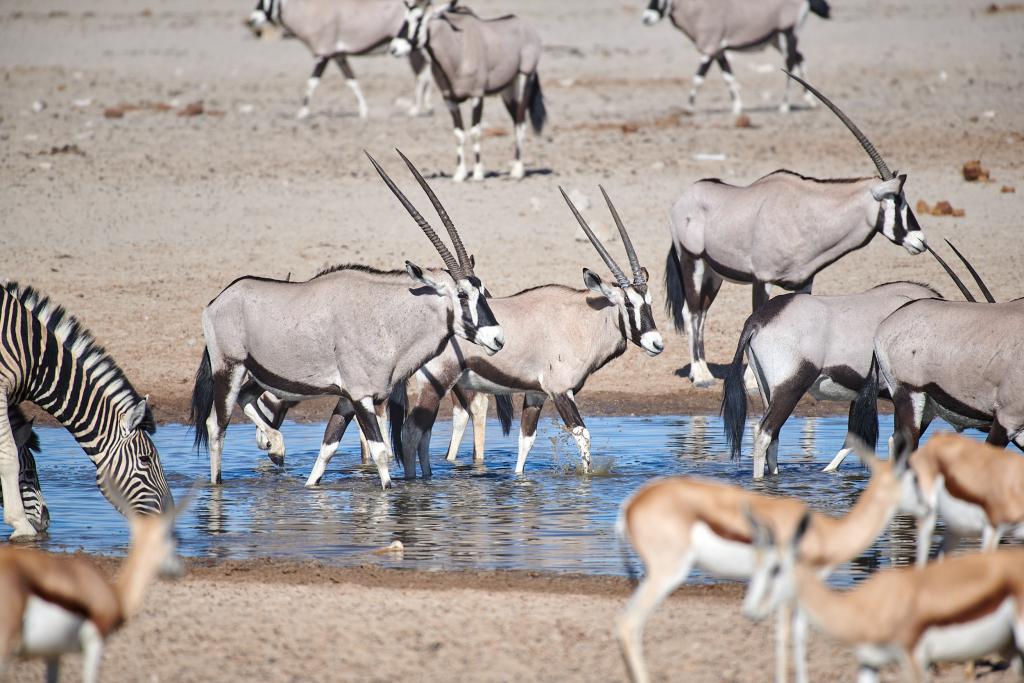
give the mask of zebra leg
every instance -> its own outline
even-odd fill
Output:
[[[306,488],[313,488],[320,484],[327,467],[337,450],[344,434],[355,413],[354,407],[350,401],[344,397],[339,399],[326,427],[319,453],[309,476],[305,484]]]
[[[696,387],[710,387],[714,382],[714,378],[705,360],[703,337],[704,325],[707,313],[721,286],[722,279],[708,267],[703,260],[677,250],[684,255],[680,258],[683,274],[684,302],[683,313],[687,329],[691,358],[689,377]]]
[[[36,536],[36,530],[27,518],[22,499],[19,484],[19,464],[18,451],[8,413],[8,399],[6,394],[0,390],[0,489],[3,493],[4,505],[4,521],[14,528],[10,538],[30,538]]]
[[[301,120],[309,117],[310,113],[310,104],[313,94],[317,88],[321,77],[328,63],[328,57],[319,57],[315,63],[312,74],[307,81],[306,91],[301,108],[296,114],[296,118]]]
[[[225,432],[237,399],[246,371],[242,364],[219,368],[213,372],[214,398],[212,409],[206,421],[210,462],[211,483],[216,484],[222,483],[221,457]]]
[[[8,412],[11,424],[13,436],[18,455],[19,480],[19,489],[26,516],[37,532],[44,532],[48,527],[50,518],[47,506],[40,487],[36,463],[32,451],[37,446],[32,421],[26,419],[19,409],[15,409]],[[2,488],[0,490],[0,507],[3,506]]]
[[[483,104],[484,100],[483,97],[471,99],[471,124],[470,135],[472,142],[474,157],[474,166],[472,178],[476,181],[480,181],[484,179],[485,175],[481,157],[482,119]]]
[[[701,59],[696,72],[692,80],[692,85],[688,97],[687,110],[693,112],[695,108],[695,103],[698,92],[705,79],[707,73],[710,68],[713,61],[713,57],[706,55],[701,55]]]
[[[592,466],[590,449],[591,441],[590,435],[584,423],[574,399],[573,392],[569,391],[563,394],[557,394],[552,397],[555,405],[566,427],[570,429],[580,451],[582,473],[586,474],[591,472]]]
[[[340,53],[333,56],[334,60],[344,75],[346,85],[351,89],[357,101],[359,114],[360,118],[365,119],[368,115],[368,108],[355,75],[348,62],[345,54]]]
[[[382,490],[390,489],[392,485],[388,467],[388,452],[377,422],[373,401],[371,397],[365,397],[352,402],[360,430],[365,434],[368,441],[372,458],[377,468],[381,481]]]
[[[742,113],[742,103],[738,84],[733,74],[724,50],[715,58],[723,74],[723,78],[726,82],[729,88],[732,101],[732,111],[734,115],[738,115]]]
[[[458,451],[470,418],[469,402],[466,396],[460,388],[454,387],[451,393],[452,399],[452,434],[446,460],[454,463],[457,459]]]
[[[457,166],[452,178],[454,182],[463,182],[468,175],[465,162],[465,134],[463,121],[459,104],[451,100],[447,100],[446,103],[453,119],[454,133],[457,145]]]
[[[432,109],[430,102],[430,86],[432,78],[429,57],[420,50],[413,50],[409,55],[409,62],[415,76],[415,103],[408,111],[408,115],[413,117],[431,113]]]
[[[477,391],[470,402],[469,411],[473,421],[473,434],[474,438],[473,457],[474,464],[483,464],[484,460],[486,432],[486,424],[489,399],[488,394]]]
[[[523,401],[522,412],[520,420],[520,432],[518,454],[515,473],[520,474],[524,472],[526,460],[536,438],[536,431],[539,419],[546,397],[542,394],[525,393]]]

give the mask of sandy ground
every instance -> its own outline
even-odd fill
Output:
[[[410,120],[404,113],[413,88],[407,64],[384,55],[353,60],[371,108],[369,120],[356,119],[354,101],[333,66],[323,80],[308,122],[293,119],[312,61],[299,41],[257,41],[240,25],[250,4],[200,0],[170,2],[7,0],[0,9],[0,274],[36,285],[79,315],[120,362],[139,390],[151,394],[159,419],[182,420],[203,343],[199,317],[204,304],[239,274],[307,278],[325,264],[353,261],[398,268],[406,258],[433,265],[438,259],[362,156],[364,146],[380,158],[423,205],[390,149],[399,146],[429,174],[451,174],[454,155],[450,119],[436,96],[434,116]],[[723,81],[713,70],[691,117],[680,113],[696,59],[694,48],[668,24],[645,28],[639,20],[643,2],[479,2],[473,3],[484,15],[516,10],[537,26],[547,47],[540,68],[550,116],[544,135],[530,138],[525,157],[530,176],[520,183],[507,179],[511,127],[499,102],[487,102],[484,160],[499,176],[458,186],[442,179],[435,183],[467,240],[488,288],[500,295],[548,281],[581,286],[581,267],[602,267],[591,247],[572,238],[577,229],[555,186],[583,191],[595,204],[585,215],[608,230],[610,224],[595,185],[604,182],[633,234],[661,301],[669,205],[687,184],[709,175],[744,184],[781,166],[819,177],[869,175],[872,164],[833,116],[823,110],[777,114],[783,79],[775,52],[736,56],[734,64],[754,126],[735,129]],[[1024,69],[1024,11],[985,12],[988,0],[852,0],[836,2],[832,21],[809,17],[800,43],[813,79],[867,130],[892,167],[907,172],[910,202],[948,200],[966,216],[920,218],[933,244],[952,237],[975,261],[999,298],[1019,297],[1020,218],[1024,193]],[[585,412],[708,412],[717,409],[718,391],[693,391],[685,377],[688,355],[685,338],[669,330],[667,351],[653,361],[634,348],[592,379],[581,399]],[[843,260],[816,279],[818,292],[853,292],[890,279],[913,278],[953,289],[927,255],[916,259],[882,238]],[[749,304],[749,288],[726,284],[711,313],[707,334],[709,360],[728,363]],[[170,111],[130,111],[118,120],[103,117],[107,106],[143,102],[171,104]],[[979,157],[995,181],[968,185],[961,176],[962,162]],[[176,116],[178,109],[202,99],[207,113],[193,117]],[[696,161],[702,153],[727,155],[724,161]]]
[[[420,681],[613,681],[626,680],[611,626],[632,589],[625,579],[521,573],[420,573],[369,568],[340,569],[311,564],[247,562],[194,567],[183,581],[156,585],[142,613],[119,634],[107,650],[102,672],[105,680],[120,681]],[[773,663],[773,638],[768,624],[755,624],[740,616],[741,587],[735,585],[685,587],[670,599],[649,620],[645,642],[647,659],[655,680],[692,681],[770,681]],[[852,680],[857,665],[848,648],[814,632],[809,641],[809,671],[813,680]],[[23,662],[15,671],[14,681],[39,681],[43,665]],[[936,672],[935,681],[963,681],[964,667],[946,664]],[[1014,674],[979,665],[982,681],[1016,681]],[[65,659],[66,680],[79,680],[78,657]],[[883,680],[899,680],[894,669]]]

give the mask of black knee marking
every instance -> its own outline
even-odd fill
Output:
[[[910,447],[913,451],[918,448],[921,432],[916,420],[912,398],[907,390],[903,388],[898,388],[893,392],[892,399],[894,407],[894,433],[898,433],[905,429],[910,438]]]
[[[715,56],[715,60],[723,72],[732,75],[731,66],[726,56],[724,51]]]
[[[697,77],[704,78],[715,60],[711,58],[702,59],[702,60],[699,64],[696,74]]]
[[[564,394],[553,396],[553,401],[558,412],[563,421],[568,428],[572,429],[576,427],[586,427],[575,403],[568,395]]]
[[[523,436],[530,437],[535,435],[537,427],[544,403],[543,399],[539,400],[533,400],[528,395],[524,397],[520,425],[520,431]]]
[[[1001,448],[1005,448],[1009,443],[1009,436],[1007,430],[999,421],[997,415],[990,428],[986,439],[986,443]]]
[[[344,54],[338,54],[333,57],[334,60],[343,74],[345,79],[350,80],[355,80],[355,75]]]
[[[320,79],[328,63],[328,57],[319,58],[315,63],[313,71],[311,75],[312,78]]]
[[[820,374],[820,370],[812,364],[807,362],[802,362],[796,373],[785,381],[765,392],[770,397],[767,409],[759,424],[762,433],[768,433],[773,441],[777,440],[782,427],[791,415],[801,398],[811,387]]]

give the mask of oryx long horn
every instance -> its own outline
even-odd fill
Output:
[[[388,187],[399,200],[426,235],[440,255],[453,278],[461,279],[461,269],[458,262],[429,224],[399,189],[376,160],[364,149],[366,155]]]
[[[641,266],[627,231],[617,212],[603,186],[599,185],[599,188],[609,208],[624,245],[634,278],[634,283],[639,284],[643,282]]]
[[[972,265],[954,245],[946,238],[946,242],[964,264],[976,282],[987,302],[992,303],[996,302],[990,291],[976,270]]]
[[[579,224],[614,276],[621,287],[626,287],[630,285],[629,281],[606,249],[591,229],[568,196],[563,188],[559,185],[559,190]]]
[[[940,256],[934,250],[931,246],[926,243],[925,247],[933,256],[952,279],[967,301],[972,302],[976,302],[975,298],[956,274]]]
[[[406,156],[396,147],[396,151],[408,167],[421,187],[427,195],[439,216],[451,239],[464,276],[472,273],[472,265],[461,239],[453,223],[435,194],[420,173]]]
[[[893,179],[893,175],[878,152],[873,145],[851,119],[826,97],[815,88],[799,77],[783,69],[784,73],[789,77],[797,81],[820,100],[841,120],[860,143],[874,163],[882,179],[887,180]]]

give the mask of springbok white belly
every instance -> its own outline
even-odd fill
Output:
[[[943,484],[938,488],[937,505],[939,513],[947,527],[960,536],[974,537],[981,536],[987,523],[987,517],[982,507],[955,497],[950,494]]]
[[[699,521],[693,525],[691,533],[691,543],[695,554],[697,566],[706,571],[725,578],[740,579],[747,579],[752,576],[755,565],[755,554],[752,545],[723,538],[717,534],[705,523]]]
[[[30,596],[24,613],[22,632],[23,639],[21,654],[25,656],[48,656],[81,651],[80,631],[87,622],[82,616],[35,596]]]
[[[1001,650],[1012,641],[1014,620],[1016,608],[1015,600],[1007,597],[997,609],[979,618],[970,621],[952,625],[929,627],[922,635],[916,648],[929,662],[938,661],[963,661]]]

